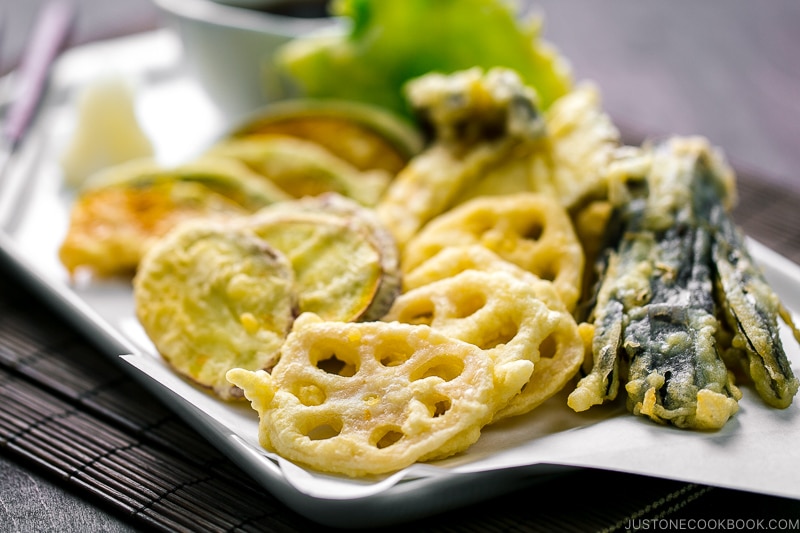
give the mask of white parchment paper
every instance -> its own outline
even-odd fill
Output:
[[[627,413],[622,405],[600,406],[578,415],[566,407],[564,392],[533,412],[486,428],[479,441],[463,454],[433,464],[413,466],[393,475],[376,479],[353,479],[326,475],[303,469],[261,449],[257,439],[257,415],[246,405],[224,404],[176,375],[162,362],[135,320],[129,282],[70,284],[57,259],[57,250],[67,226],[71,193],[64,188],[57,162],[72,120],[70,98],[84,84],[106,73],[109,64],[140,83],[142,121],[163,161],[175,161],[190,154],[219,133],[225,122],[192,83],[175,72],[180,47],[170,33],[160,32],[91,46],[68,53],[54,75],[54,94],[42,123],[14,169],[12,182],[0,205],[0,218],[3,222],[0,246],[31,278],[38,287],[115,356],[120,356],[150,387],[227,453],[273,490],[284,484],[312,502],[367,500],[395,490],[412,491],[417,484],[440,478],[457,486],[459,476],[516,470],[531,465],[561,465],[598,468],[674,479],[800,499],[800,408],[797,402],[785,410],[770,409],[759,400],[754,390],[744,386],[740,410],[720,432],[693,432],[659,425]],[[763,265],[774,288],[794,311],[800,308],[800,268],[755,242],[752,249]],[[795,373],[800,376],[800,349],[785,329],[784,341]]]

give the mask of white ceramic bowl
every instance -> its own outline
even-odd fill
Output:
[[[255,9],[270,2],[270,0],[154,0],[167,25],[175,30],[180,37],[188,69],[200,82],[212,100],[222,112],[232,117],[241,116],[270,102],[294,96],[290,85],[278,73],[272,60],[274,51],[292,38],[314,32],[341,30],[341,21],[334,18],[303,18],[278,15]],[[241,7],[248,5],[254,8]]]

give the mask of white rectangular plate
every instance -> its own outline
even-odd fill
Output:
[[[123,280],[72,284],[56,255],[65,232],[74,195],[64,184],[59,161],[76,124],[75,98],[83,86],[110,75],[125,77],[137,86],[137,108],[143,127],[154,143],[157,157],[165,163],[181,161],[202,150],[228,126],[195,83],[180,69],[180,48],[172,33],[162,31],[74,49],[59,60],[42,113],[0,192],[0,251],[52,304],[112,357],[122,356],[132,374],[279,499],[308,518],[330,525],[351,527],[390,524],[450,509],[547,479],[552,475],[580,466],[648,475],[800,499],[800,486],[794,476],[800,469],[800,414],[797,403],[782,411],[766,407],[747,386],[738,412],[721,431],[704,433],[659,426],[615,407],[602,406],[579,415],[566,408],[564,393],[531,413],[487,428],[478,442],[464,454],[432,464],[416,465],[390,476],[374,479],[349,479],[305,470],[263,450],[257,443],[257,414],[246,405],[234,406],[219,401],[174,374],[163,363],[135,319],[130,283]],[[800,267],[753,241],[752,251],[764,268],[770,282],[792,311],[800,309]],[[800,375],[800,351],[785,327],[784,341],[796,375]]]

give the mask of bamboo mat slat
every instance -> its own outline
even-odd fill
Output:
[[[7,274],[0,276],[0,452],[41,470],[74,491],[103,503],[142,528],[169,531],[304,531],[322,528],[285,507],[134,381],[113,360],[97,350]],[[743,509],[754,502],[800,514],[800,503],[679,482],[584,469],[482,504],[417,521],[412,525],[418,531],[508,531],[621,530],[630,519],[700,516],[718,509],[718,516],[730,516],[730,501],[740,501]],[[800,261],[800,195],[745,174],[740,174],[736,220],[750,235],[793,260]],[[408,524],[387,530],[407,531]],[[576,498],[591,492],[592,498]]]
[[[220,456],[212,459],[219,464],[211,471],[201,462],[209,458],[195,458],[189,453],[178,454],[178,449],[164,449],[104,422],[81,408],[50,393],[22,378],[3,372],[0,379],[0,441],[6,451],[25,457],[45,467],[69,482],[89,486],[121,509],[137,514],[144,512],[168,515],[173,523],[185,528],[199,527],[204,530],[229,530],[243,521],[259,522],[264,513],[280,508],[277,501],[253,483],[242,483],[244,475]],[[229,475],[216,474],[214,470],[230,469]],[[299,528],[306,522],[298,517],[295,525]]]

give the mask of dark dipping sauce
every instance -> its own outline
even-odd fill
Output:
[[[300,18],[325,18],[330,17],[329,6],[331,0],[275,0],[277,1],[266,3],[264,6],[252,9],[272,14],[289,17]]]

